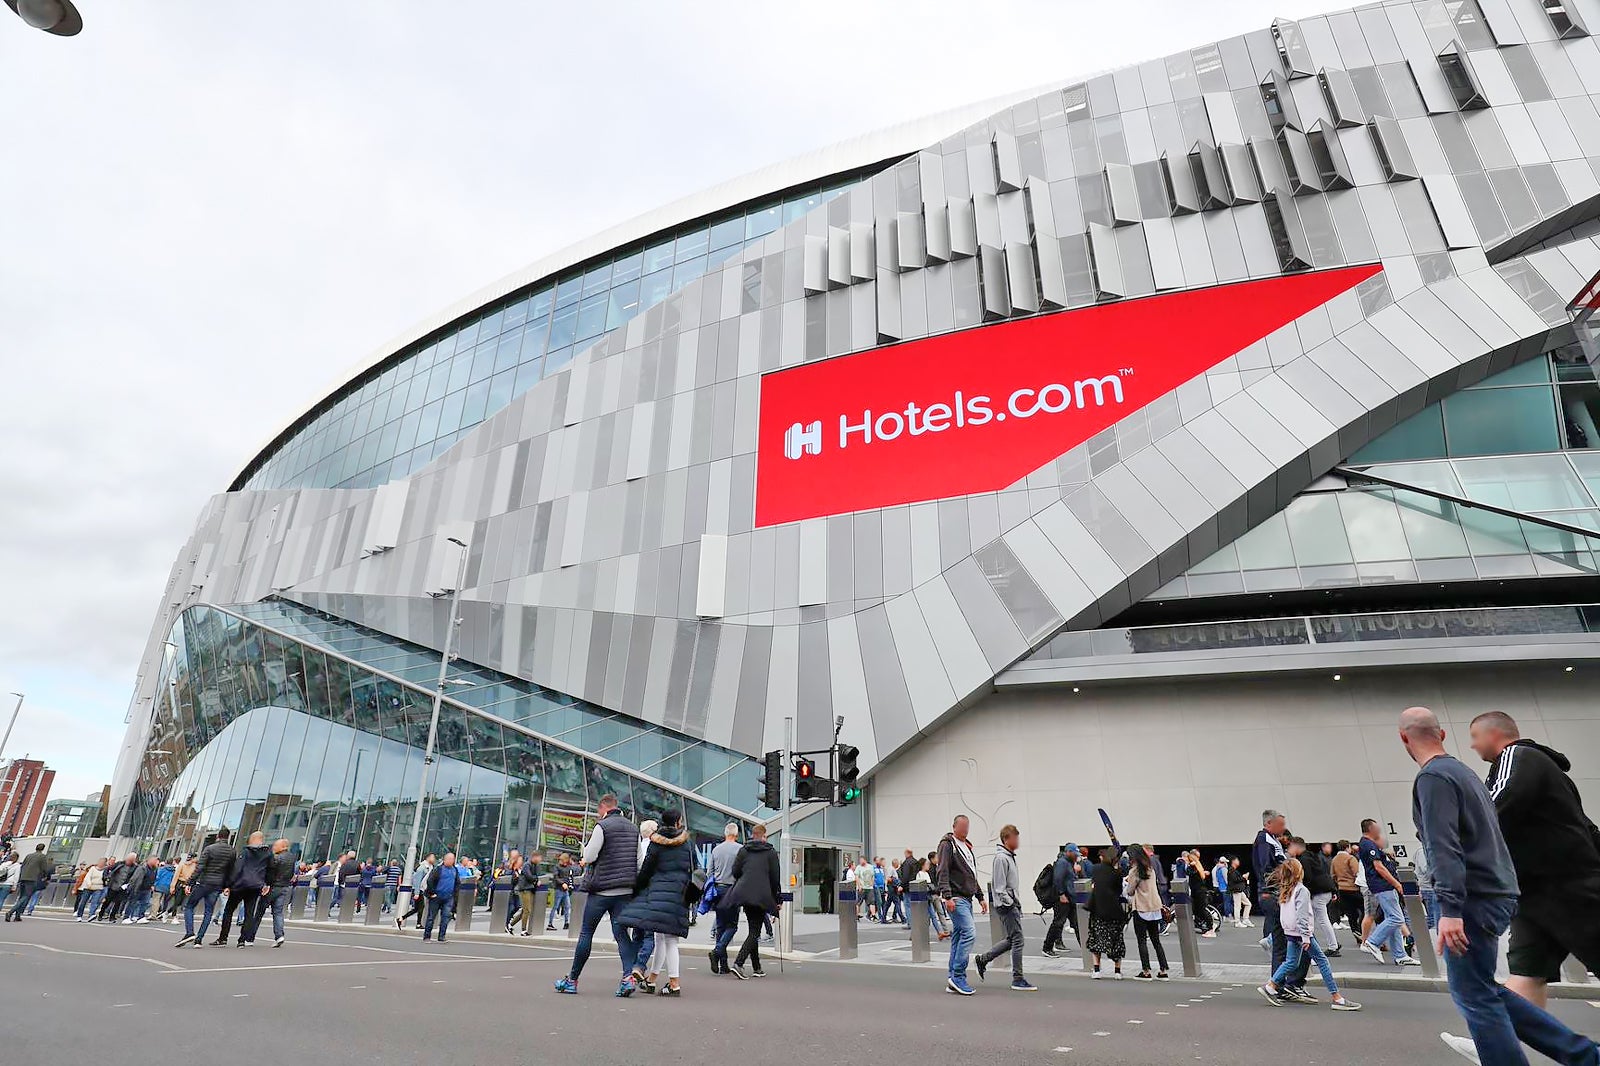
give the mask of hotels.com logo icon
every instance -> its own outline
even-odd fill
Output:
[[[1015,320],[788,368],[762,377],[757,447],[756,526],[1001,490],[1241,350],[1381,271],[1373,264],[1198,289]]]
[[[853,417],[842,413],[838,418],[837,448],[849,448],[853,437],[858,445],[898,440],[903,434],[912,437],[1001,423],[1009,418],[1024,419],[1040,414],[1053,415],[1087,407],[1123,406],[1125,401],[1122,379],[1133,375],[1134,368],[1121,368],[1118,374],[1066,383],[1054,382],[1035,388],[1017,388],[1006,399],[1002,410],[993,410],[994,399],[988,395],[965,395],[958,389],[949,400],[922,404],[908,402],[903,411],[896,409],[876,414],[870,408]],[[790,460],[822,454],[822,422],[814,419],[808,423],[795,422],[785,431],[783,453]]]

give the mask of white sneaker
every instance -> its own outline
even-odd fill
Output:
[[[1091,971],[1091,978],[1094,980],[1099,980],[1103,978],[1100,970],[1097,968]]]
[[[1115,970],[1117,971],[1113,971],[1112,978],[1115,980],[1120,981],[1124,979],[1124,974],[1119,970]]]
[[[1440,1032],[1440,1038],[1445,1045],[1463,1057],[1476,1064],[1480,1063],[1480,1057],[1472,1039],[1455,1036],[1447,1032]]]
[[[135,924],[135,919],[129,918],[124,918],[120,924]]]
[[[82,916],[75,917],[75,921],[82,924],[85,920]]]
[[[142,917],[137,920],[135,924],[148,924],[151,920],[147,917]]]
[[[1413,957],[1405,957],[1395,961],[1396,965],[1402,967],[1421,967],[1421,961]]]
[[[1387,962],[1382,952],[1375,946],[1368,941],[1361,944],[1361,950],[1365,952],[1380,963]]]

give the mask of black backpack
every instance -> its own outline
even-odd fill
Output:
[[[1048,909],[1054,907],[1059,901],[1059,895],[1055,892],[1054,881],[1054,863],[1046,865],[1037,876],[1033,885],[1033,892],[1041,907]]]

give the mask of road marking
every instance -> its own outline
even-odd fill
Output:
[[[1139,1025],[1143,1024],[1143,1021],[1138,1019],[1130,1019],[1127,1024],[1134,1025]]]
[[[246,998],[250,997],[248,993],[241,993],[237,994],[233,994],[232,998]]]
[[[1170,1016],[1170,1012],[1166,1011],[1159,1011],[1155,1013],[1159,1016]]]
[[[1186,1008],[1190,1004],[1184,1003],[1177,1003],[1174,1007],[1182,1008]]]
[[[122,1003],[120,1004],[112,1004],[113,1008],[120,1008],[131,1007],[135,1005],[131,1003]]]
[[[1096,1031],[1093,1035],[1097,1037],[1109,1037],[1110,1033],[1103,1031]]]
[[[435,984],[446,983],[443,979],[436,979],[431,982]]]
[[[1057,1053],[1069,1053],[1073,1050],[1071,1047],[1059,1046],[1052,1050]]]
[[[116,954],[68,950],[34,942],[0,941],[0,945],[20,947],[29,947],[57,954],[112,959],[127,961],[143,961],[168,970],[182,970],[183,967],[152,958],[121,955]]]

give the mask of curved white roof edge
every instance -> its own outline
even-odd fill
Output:
[[[316,410],[328,397],[420,338],[494,300],[586,260],[640,240],[649,235],[753,199],[830,175],[876,163],[897,155],[907,155],[926,148],[1010,106],[1083,79],[1075,78],[1029,88],[875,131],[753,171],[652,210],[569,245],[503,277],[418,322],[379,347],[316,394],[315,400],[253,451],[235,481],[290,427]]]

